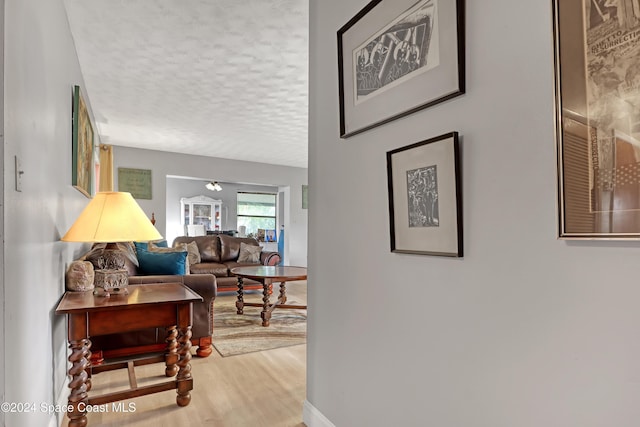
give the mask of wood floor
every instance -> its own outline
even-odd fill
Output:
[[[87,414],[89,427],[106,426],[161,427],[166,426],[267,427],[304,427],[302,420],[302,405],[305,398],[306,376],[306,344],[283,348],[223,358],[215,351],[207,358],[194,357],[191,362],[194,384],[191,403],[186,407],[177,407],[175,390],[117,402],[127,409],[133,403],[136,409],[129,412],[115,411],[111,404],[106,405],[111,412]],[[93,387],[90,396],[128,388],[127,369],[101,373],[93,377]],[[137,385],[144,385],[165,380],[163,363],[136,367]],[[287,293],[299,301],[306,301],[306,282],[293,282],[287,285]],[[218,299],[235,299],[235,294],[224,294]],[[69,419],[65,417],[62,425],[66,426]]]

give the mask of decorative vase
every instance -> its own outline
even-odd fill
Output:
[[[277,265],[285,265],[284,256],[284,225],[282,225],[280,230],[280,234],[278,240],[278,251],[280,255],[281,259],[281,262]]]

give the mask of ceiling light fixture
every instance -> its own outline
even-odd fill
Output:
[[[214,182],[210,182],[205,185],[206,188],[212,191],[220,191],[223,189],[217,181],[212,181]]]

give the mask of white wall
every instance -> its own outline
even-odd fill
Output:
[[[285,193],[285,211],[289,213],[284,222],[286,233],[285,257],[288,265],[307,266],[307,210],[302,208],[302,185],[307,183],[307,169],[249,162],[148,150],[119,146],[114,146],[114,188],[118,190],[117,173],[118,167],[152,169],[152,200],[136,199],[143,209],[151,218],[151,213],[155,211],[156,227],[163,236],[167,235],[165,210],[167,206],[166,193],[166,176],[177,176],[215,180],[221,181],[277,187]]]
[[[467,1],[467,94],[346,140],[339,139],[336,31],[366,4],[366,0],[310,0],[310,123],[309,172],[310,196],[309,247],[308,402],[338,427],[378,426],[501,427],[636,427],[640,418],[640,316],[637,266],[640,249],[639,242],[572,242],[556,240],[556,188],[551,1],[497,0]],[[465,258],[458,259],[390,253],[385,152],[454,130],[461,134]]]
[[[69,262],[81,255],[86,245],[65,243],[58,241],[89,200],[71,186],[71,113],[73,84],[84,86],[62,0],[22,0],[6,2],[5,19],[4,176],[4,273],[5,287],[4,310],[5,331],[4,356],[6,364],[5,402],[29,402],[50,404],[65,403],[68,390],[65,383],[67,368],[66,318],[53,314],[64,288],[64,273]],[[6,426],[45,426],[50,422],[56,425],[55,415],[38,411],[25,413],[6,413]],[[14,158],[18,155],[24,171],[22,193],[14,190]]]
[[[4,244],[0,244],[0,300],[2,303],[0,310],[0,342],[4,342],[4,332],[5,328],[4,317],[5,310],[4,305],[5,300],[4,295],[5,280],[4,253]],[[0,0],[0,28],[1,32],[0,39],[0,73],[2,84],[0,84],[0,98],[4,101],[4,39],[5,29],[4,18],[5,4],[4,0]],[[4,352],[0,351],[0,394],[4,402],[5,399],[5,363]],[[4,202],[3,206],[0,210],[0,241],[4,243]],[[4,132],[1,132],[0,141],[2,145],[0,149],[0,163],[4,165]],[[0,106],[0,128],[4,130],[4,102]],[[5,417],[4,413],[0,413],[0,425],[5,425]],[[4,188],[4,174],[0,174],[0,188]]]

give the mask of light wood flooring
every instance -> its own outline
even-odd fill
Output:
[[[118,402],[127,408],[129,404],[135,404],[135,411],[126,412],[114,412],[108,403],[110,412],[87,414],[89,427],[106,426],[161,427],[166,426],[265,427],[304,427],[302,420],[302,406],[305,398],[306,376],[306,344],[265,351],[222,358],[216,350],[207,358],[193,357],[191,362],[194,384],[191,403],[185,407],[177,407],[176,402],[176,391],[172,390]],[[96,395],[128,388],[128,377],[125,369],[101,373],[93,377],[93,388],[89,394]],[[135,368],[139,386],[165,380],[164,364],[154,364]],[[290,282],[287,286],[287,294],[299,301],[306,301],[306,282]],[[235,298],[235,294],[229,293],[217,296],[219,300]],[[261,294],[250,294],[249,298],[260,301]],[[66,426],[69,420],[65,415],[62,426]],[[261,310],[256,307],[246,307],[245,310]]]

